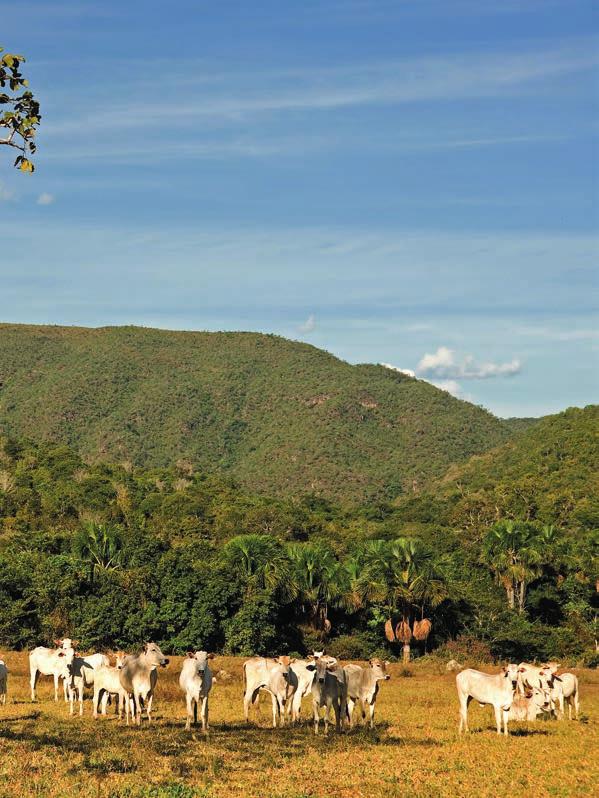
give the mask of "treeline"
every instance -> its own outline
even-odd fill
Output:
[[[65,635],[79,639],[83,648],[132,647],[146,639],[156,639],[166,651],[177,652],[199,647],[230,653],[301,652],[323,644],[339,657],[356,658],[377,653],[391,656],[435,650],[445,654],[510,658],[566,658],[594,662],[597,609],[597,532],[587,516],[552,524],[550,518],[525,517],[509,510],[479,525],[455,519],[455,504],[425,495],[397,506],[381,503],[347,511],[313,495],[292,501],[249,494],[230,481],[196,471],[192,463],[181,459],[171,468],[143,470],[127,464],[87,463],[69,447],[4,439],[0,443],[0,645],[20,649]]]

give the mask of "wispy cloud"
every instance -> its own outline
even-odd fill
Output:
[[[312,313],[298,328],[301,333],[310,333],[314,331],[316,327],[316,321],[315,317]]]
[[[520,373],[522,367],[519,359],[515,358],[509,362],[501,363],[487,362],[477,363],[472,355],[466,355],[458,359],[454,351],[442,345],[433,353],[428,353],[423,356],[416,367],[416,373],[423,376],[439,378],[444,380],[461,379],[486,379],[498,377],[510,377]]]
[[[188,66],[181,80],[184,84],[184,95],[179,88],[168,101],[178,110],[169,116],[169,130],[194,125],[198,119],[212,119],[239,125],[256,115],[308,111],[313,112],[367,105],[390,105],[428,101],[448,101],[519,93],[532,83],[586,70],[599,65],[599,50],[590,38],[544,49],[487,53],[450,54],[445,56],[402,60],[272,72],[217,74],[212,87],[205,64],[197,64],[198,86],[193,83],[193,69]],[[145,66],[138,80],[133,77],[119,89],[124,99],[119,103],[119,95],[112,92],[109,102],[86,94],[77,105],[86,109],[77,117],[59,122],[46,118],[46,135],[68,134],[70,141],[76,131],[117,131],[120,136],[127,130],[156,125],[155,84],[146,82]],[[179,76],[172,75],[172,86],[180,86]],[[455,146],[468,146],[465,142],[456,142]],[[477,139],[480,147],[486,139]],[[131,103],[131,95],[139,99]]]
[[[54,195],[46,192],[42,192],[38,197],[36,203],[42,206],[46,206],[54,203],[55,199]]]
[[[11,189],[6,188],[2,182],[0,182],[0,202],[4,201],[8,201],[14,198],[14,193]]]
[[[379,365],[390,370],[406,375],[412,378],[416,376],[414,371],[410,369],[401,368],[393,365],[389,363],[381,362]]]

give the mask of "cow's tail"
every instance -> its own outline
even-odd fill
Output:
[[[243,680],[244,696],[247,688],[247,684],[246,665],[247,663],[244,663],[243,668]]]

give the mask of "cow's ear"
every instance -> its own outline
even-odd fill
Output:
[[[58,652],[58,656],[60,657],[64,657],[65,655],[65,653],[61,651],[62,652]]]
[[[62,644],[62,640],[58,639],[54,639],[54,641],[55,645],[60,646]]]
[[[192,651],[188,651],[187,653],[187,657],[193,659],[194,657],[194,652]]]
[[[372,666],[373,664],[373,659],[370,659],[369,661],[369,665]]]
[[[306,666],[306,670],[311,671],[313,671],[312,672],[316,670],[316,666],[314,664],[310,664]]]
[[[296,660],[296,658],[294,658],[296,657],[290,658],[289,663],[289,664],[293,664]]]
[[[385,661],[385,663],[384,663],[386,667],[390,665],[390,661]]]
[[[207,655],[207,659],[213,659],[215,658],[215,654],[213,653],[208,653]]]
[[[71,645],[73,648],[79,645],[79,641],[77,640],[72,640],[71,643]]]

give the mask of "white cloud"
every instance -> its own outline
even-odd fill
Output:
[[[464,398],[464,394],[460,385],[456,380],[441,380],[437,381],[431,381],[431,384],[440,389],[449,393],[458,398]]]
[[[404,369],[393,365],[388,363],[381,362],[379,365],[390,370],[398,372],[406,375],[412,377],[416,376],[414,371],[410,369]]]
[[[47,192],[43,192],[38,196],[37,201],[38,205],[46,206],[52,204],[55,200],[55,196]]]
[[[508,362],[502,363],[484,362],[480,363],[476,362],[472,355],[466,355],[458,360],[454,351],[444,346],[440,346],[435,353],[426,353],[417,365],[416,372],[420,376],[436,377],[444,380],[467,379],[485,379],[497,377],[511,377],[521,372],[521,363],[519,359],[515,358]]]
[[[0,182],[0,201],[7,201],[11,200],[14,196],[14,192],[8,189]]]
[[[305,333],[309,333],[313,332],[316,326],[316,321],[315,317],[312,313],[298,328],[300,332]]]

